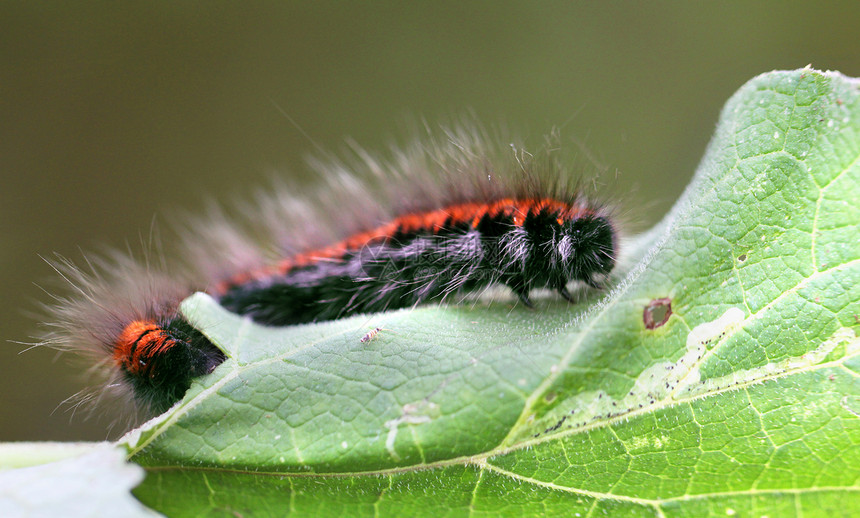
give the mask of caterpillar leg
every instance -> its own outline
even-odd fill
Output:
[[[519,298],[519,299],[526,307],[530,309],[534,309],[534,305],[530,299],[527,293],[523,292],[517,294]]]
[[[567,291],[566,285],[563,285],[558,288],[558,292],[566,301],[570,303],[574,303],[574,301],[571,295],[568,290]]]
[[[600,282],[591,277],[588,278],[583,281],[589,286],[596,289],[603,289],[604,285]]]
[[[512,289],[518,297],[521,303],[530,309],[534,309],[534,305],[530,299],[528,293],[528,288],[520,285],[512,287]]]

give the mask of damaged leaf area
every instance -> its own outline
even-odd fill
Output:
[[[779,516],[860,513],[860,202],[860,82],[837,74],[807,69],[761,75],[740,89],[725,106],[715,135],[691,184],[665,220],[627,247],[628,266],[618,269],[612,288],[572,306],[551,297],[536,299],[537,311],[503,299],[413,309],[285,328],[265,328],[226,312],[205,295],[198,294],[183,303],[183,313],[229,356],[214,372],[196,381],[182,402],[124,438],[131,460],[145,467],[148,476],[134,494],[145,504],[169,516],[297,512],[322,516],[396,514],[408,516],[562,514],[567,516],[621,513],[632,516],[768,515]]]

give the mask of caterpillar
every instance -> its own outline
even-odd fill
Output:
[[[217,210],[190,225],[182,249],[189,262],[174,273],[116,252],[103,259],[90,259],[87,271],[62,258],[54,266],[75,289],[72,295],[56,298],[45,344],[89,353],[97,371],[107,378],[106,391],[130,394],[135,405],[150,414],[163,412],[183,397],[193,379],[211,372],[226,359],[223,353],[177,311],[180,302],[196,290],[212,295],[224,308],[268,326],[295,325],[450,300],[454,295],[478,291],[497,284],[507,285],[525,307],[533,307],[529,293],[536,288],[550,288],[571,301],[568,284],[577,281],[598,289],[614,267],[618,251],[618,232],[610,209],[583,196],[576,177],[565,168],[550,145],[536,154],[526,153],[520,145],[500,146],[483,130],[467,126],[392,152],[392,158],[383,161],[355,147],[351,163],[332,159],[315,163],[324,185],[304,198],[294,195],[294,188],[282,186],[242,207],[247,214],[238,224]]]

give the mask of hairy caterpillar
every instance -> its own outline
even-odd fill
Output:
[[[506,284],[525,306],[532,306],[528,293],[535,288],[551,288],[570,301],[567,284],[576,280],[597,288],[616,262],[618,239],[614,221],[607,209],[586,199],[551,147],[534,156],[516,145],[494,147],[488,134],[472,127],[446,133],[444,138],[416,143],[383,162],[358,149],[353,163],[331,162],[318,166],[327,185],[311,195],[299,198],[284,186],[246,206],[246,223],[234,223],[218,212],[192,225],[184,246],[189,265],[173,275],[119,254],[90,262],[90,272],[61,259],[55,266],[77,290],[53,307],[52,330],[45,341],[50,345],[90,353],[108,377],[107,391],[130,391],[137,405],[151,412],[162,412],[183,397],[193,378],[209,373],[225,359],[224,354],[178,312],[178,304],[194,291],[207,291],[227,309],[266,325],[292,325],[446,300],[456,294],[480,290],[495,284]]]

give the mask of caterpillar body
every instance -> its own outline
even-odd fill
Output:
[[[257,198],[255,210],[264,214],[247,218],[268,228],[263,234],[279,243],[273,255],[247,237],[248,229],[216,216],[190,238],[185,255],[192,258],[187,272],[174,277],[119,255],[97,262],[88,273],[63,260],[56,267],[76,288],[78,294],[59,300],[47,344],[89,352],[108,377],[108,388],[129,388],[135,402],[150,413],[163,411],[183,397],[193,378],[212,372],[226,356],[178,312],[178,303],[194,291],[206,291],[227,309],[265,325],[280,326],[334,319],[353,314],[381,311],[448,299],[455,294],[480,290],[494,284],[506,284],[524,305],[531,307],[530,290],[548,287],[570,301],[567,284],[576,280],[597,288],[615,265],[618,245],[616,226],[607,209],[584,198],[567,172],[545,152],[539,160],[514,148],[513,158],[488,144],[484,134],[473,129],[447,134],[445,140],[415,145],[383,163],[360,151],[358,163],[324,166],[329,185],[317,195],[302,199],[285,193]],[[375,200],[372,208],[357,200]]]
[[[223,306],[237,313],[247,315],[263,324],[282,325],[336,318],[345,314],[406,307],[432,300],[438,300],[458,291],[480,289],[497,282],[508,285],[526,306],[532,306],[528,294],[533,287],[551,287],[568,299],[567,282],[580,280],[597,287],[597,277],[607,274],[614,264],[614,231],[609,221],[587,208],[551,199],[502,199],[497,201],[455,205],[424,213],[407,214],[371,231],[356,235],[323,250],[307,252],[269,268],[240,274],[218,287],[215,293]]]

